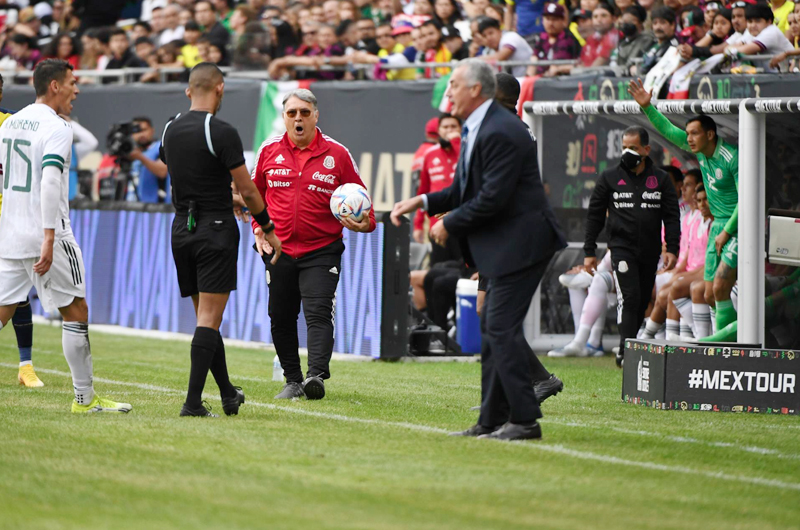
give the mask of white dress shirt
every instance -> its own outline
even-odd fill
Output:
[[[489,107],[492,103],[494,99],[488,99],[473,111],[467,118],[463,125],[468,129],[466,141],[462,141],[461,150],[464,154],[464,172],[468,168],[472,149],[474,145],[481,126]],[[423,194],[422,197],[424,211],[428,211],[428,199],[427,194]]]

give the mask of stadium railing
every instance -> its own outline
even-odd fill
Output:
[[[662,113],[686,117],[699,114],[715,115],[721,122],[727,114],[726,125],[731,124],[738,130],[739,138],[739,210],[738,234],[739,270],[738,280],[739,288],[738,342],[748,344],[765,344],[764,308],[765,288],[764,284],[766,251],[765,247],[766,193],[766,113],[800,113],[800,98],[750,98],[722,100],[680,100],[658,101],[653,103]],[[644,116],[637,102],[612,100],[608,101],[571,101],[529,102],[524,105],[524,118],[536,135],[541,135],[543,128],[542,118],[546,116],[567,115],[601,115],[629,124],[634,123],[645,126],[655,135],[659,135]],[[738,113],[738,119],[732,117]]]

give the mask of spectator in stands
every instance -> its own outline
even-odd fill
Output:
[[[461,20],[460,8],[456,0],[435,0],[434,7],[434,20],[437,20],[440,24],[442,26],[452,25]]]
[[[496,20],[501,24],[501,28],[503,28],[505,20],[505,12],[503,7],[497,4],[492,3],[487,5],[484,11],[483,15]]]
[[[642,62],[638,69],[639,75],[645,76],[661,59],[671,47],[680,45],[675,37],[676,25],[676,16],[674,11],[667,7],[661,7],[653,10],[652,15],[652,29],[657,41],[645,52]]]
[[[396,36],[397,29],[393,29],[390,23],[383,23],[376,29],[377,43],[381,46],[377,56],[380,59],[388,57],[394,54],[402,54],[406,48],[403,44],[397,41]],[[416,79],[417,73],[413,68],[405,69],[383,70],[386,80],[412,80]],[[406,27],[400,27],[401,34],[407,35],[410,34],[410,28]]]
[[[788,16],[795,8],[795,3],[789,0],[771,0],[770,5],[773,12],[774,19],[774,23],[782,33],[786,33],[788,29]]]
[[[191,19],[184,27],[184,35],[183,40],[185,44],[180,49],[180,54],[178,61],[186,68],[190,69],[201,62],[200,53],[197,44],[200,38],[203,34],[199,23]]]
[[[704,9],[705,23],[708,28],[712,28],[714,19],[716,15],[722,8],[721,4],[714,2],[710,2],[705,5]]]
[[[557,3],[548,3],[544,11],[544,32],[540,36],[538,41],[533,48],[532,61],[547,60],[574,60],[580,56],[581,46],[570,31],[566,30],[565,8]],[[550,77],[569,73],[573,65],[552,65],[548,66],[530,67],[529,74],[535,74]]]
[[[397,13],[395,9],[395,4],[394,0],[377,0],[377,1],[372,10],[373,16],[371,17],[379,23],[387,22],[391,22],[392,19]]]
[[[226,48],[219,48],[215,43],[209,43],[208,54],[208,62],[211,62],[221,67],[225,67],[230,66],[227,54]]]
[[[66,61],[73,66],[74,69],[78,69],[80,65],[81,52],[76,39],[67,33],[58,33],[44,49],[44,59],[55,58]]]
[[[587,39],[594,34],[594,31],[592,23],[592,15],[591,11],[580,9],[576,9],[572,14],[572,19],[568,29],[576,39],[582,48],[586,43]]]
[[[219,22],[215,4],[209,0],[201,0],[195,4],[194,14],[195,20],[202,28],[204,35],[208,36],[210,42],[217,44],[220,47],[226,47],[230,40],[230,32]]]
[[[172,68],[181,66],[181,64],[178,60],[179,52],[180,50],[176,43],[172,42],[158,48],[156,54],[158,62],[158,66],[168,68]],[[176,73],[171,73],[166,76],[166,81],[171,82],[180,81],[181,75]]]
[[[339,17],[341,21],[349,20],[356,21],[360,20],[360,12],[352,1],[348,0],[339,0]]]
[[[266,6],[267,2],[266,0],[247,0],[247,5],[256,13],[256,17],[259,18]]]
[[[782,52],[772,58],[770,62],[770,67],[777,69],[779,64],[786,60],[787,58],[800,56],[800,13],[792,13],[788,15],[789,29],[787,33],[787,37],[792,45],[794,49],[786,52]],[[797,61],[793,60],[789,66],[788,71],[796,71],[797,65]]]
[[[134,52],[138,58],[146,63],[151,69],[158,69],[158,57],[155,46],[151,40],[145,37],[141,37],[134,41]],[[161,79],[158,70],[143,74],[138,81],[145,83],[150,82],[157,82]]]
[[[634,75],[637,60],[642,58],[645,53],[653,44],[655,39],[650,33],[644,31],[644,23],[646,19],[646,11],[640,5],[632,5],[625,10],[620,18],[620,29],[622,36],[617,47],[612,54],[610,65],[622,67],[625,75]]]
[[[544,30],[542,23],[542,17],[546,4],[546,0],[506,0],[505,25],[508,29],[516,28],[516,32],[526,40],[530,44],[535,44],[538,37]],[[515,13],[516,15],[516,27],[514,24]],[[586,0],[589,1],[597,1],[595,0]]]
[[[458,61],[469,58],[469,50],[463,40],[459,31],[455,26],[450,25],[442,28],[442,41],[445,46],[450,52],[452,61]]]
[[[712,20],[711,29],[705,36],[693,45],[683,44],[679,47],[679,52],[684,60],[688,61],[693,58],[705,58],[712,55],[711,49],[722,47],[722,52],[726,46],[727,40],[733,35],[734,31],[731,19],[731,10],[722,8],[714,15]]]
[[[280,79],[289,76],[288,68],[292,67],[301,66],[318,66],[315,58],[323,52],[318,44],[318,33],[321,25],[313,21],[307,21],[302,28],[302,39],[300,45],[296,47],[288,49],[286,54],[283,57],[272,60],[269,66],[269,75],[274,79]],[[309,70],[302,70],[294,72],[297,79],[317,79],[317,72]]]
[[[445,63],[452,61],[452,53],[443,45],[442,38],[441,29],[437,22],[433,20],[429,20],[420,25],[420,38],[422,43],[424,43],[424,62]],[[434,68],[425,68],[423,76],[427,78],[443,76],[449,74],[452,70],[448,67],[438,67]]]
[[[230,19],[234,11],[233,9],[234,5],[234,0],[213,0],[213,4],[216,10],[219,21],[228,32],[232,31],[230,27]]]
[[[81,37],[81,47],[82,51],[79,63],[80,69],[93,70],[98,68],[98,59],[100,56],[99,41],[96,35],[96,29],[89,29]]]
[[[145,68],[149,66],[146,62],[137,57],[131,49],[129,40],[126,31],[120,28],[116,28],[111,31],[109,45],[110,57],[107,65],[106,70],[129,68]],[[104,78],[103,83],[105,84],[118,82],[116,78]]]
[[[22,34],[16,33],[10,38],[10,56],[16,61],[18,70],[25,70],[32,71],[34,67],[41,59],[41,52],[35,47],[35,43],[32,38]]]
[[[240,42],[244,37],[247,24],[257,21],[256,12],[248,6],[241,5],[236,8],[230,18],[230,25],[232,32],[232,38],[231,42],[235,50],[238,47]]]
[[[433,0],[414,0],[413,5],[413,15],[420,16],[434,17],[434,5]]]
[[[286,22],[277,18],[272,18],[267,22],[266,27],[269,32],[272,45],[272,58],[279,58],[286,55],[287,50],[297,46],[297,36],[291,26]]]
[[[533,54],[533,51],[527,41],[515,32],[509,31],[503,32],[500,28],[500,24],[497,20],[484,16],[478,23],[478,29],[485,44],[493,52],[480,58],[489,62],[512,61],[530,61]],[[521,66],[513,66],[507,69],[516,77],[523,77],[528,67],[521,64]]]
[[[179,10],[178,20],[180,26],[185,26],[190,20],[194,20],[194,16],[192,10],[188,8],[184,8]]]
[[[151,29],[151,33],[150,37],[155,44],[159,43],[165,29],[166,29],[165,20],[165,12],[163,8],[159,6],[157,6],[152,9],[150,22]]]
[[[164,22],[165,28],[160,36],[159,43],[161,46],[183,38],[184,32],[184,27],[180,25],[179,18],[179,7],[174,4],[169,4],[163,9],[164,17]]]
[[[137,193],[139,202],[150,203],[171,203],[171,198],[169,178],[166,164],[159,158],[159,151],[161,144],[160,140],[155,140],[151,118],[142,116],[133,118],[132,122],[140,128],[139,132],[133,134],[133,139],[137,147],[126,157],[133,162],[131,170],[134,177],[138,177]]]
[[[49,27],[43,25],[40,19],[37,15],[33,7],[26,7],[19,12],[19,23],[13,27],[16,34],[22,34],[30,38],[35,43],[37,48],[41,48],[50,42],[51,36]]]
[[[364,44],[365,50],[369,53],[375,55],[381,49],[376,40],[376,23],[370,18],[366,18],[357,21],[356,24],[360,41]]]
[[[727,47],[725,51],[726,55],[733,56],[763,54],[774,55],[791,51],[795,48],[773,22],[772,9],[766,4],[749,5],[746,9],[747,29],[753,41]],[[768,71],[776,71],[770,66],[768,61],[753,61],[754,66],[764,68]]]
[[[706,26],[704,13],[702,9],[696,6],[690,6],[685,8],[681,13],[682,29],[679,34],[679,40],[683,43],[693,45],[702,39],[710,28]]]
[[[152,36],[152,27],[148,22],[144,21],[137,21],[133,26],[131,32],[130,37],[133,42],[136,42],[139,38],[144,37],[150,39]]]
[[[55,0],[52,5],[52,15],[51,32],[65,32],[76,33],[79,27],[81,22],[78,18],[74,16],[74,9],[72,4],[67,5],[63,0]]]
[[[323,13],[324,11],[325,22],[333,27],[338,27],[341,22],[339,15],[339,4],[338,0],[326,0],[322,5]]]
[[[616,14],[613,8],[609,4],[603,3],[599,3],[592,13],[592,21],[595,32],[588,40],[586,44],[582,50],[580,60],[582,66],[588,67],[609,65],[611,54],[618,44],[619,34],[615,28]]]
[[[252,21],[247,23],[244,27],[241,35],[238,39],[234,52],[233,63],[235,67],[248,70],[260,70],[265,68],[269,62],[272,51],[270,35],[260,22],[256,21]]]

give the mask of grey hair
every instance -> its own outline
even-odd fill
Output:
[[[485,98],[490,99],[494,98],[497,84],[495,74],[492,68],[484,61],[472,58],[460,61],[458,67],[464,69],[464,76],[467,86],[470,87],[480,83],[481,89],[480,95]]]
[[[287,101],[293,97],[295,97],[305,102],[313,104],[314,110],[318,110],[317,98],[315,96],[310,90],[306,89],[294,89],[285,94],[282,101],[282,104],[284,111],[286,106]]]

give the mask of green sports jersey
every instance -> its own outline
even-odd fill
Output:
[[[698,160],[706,189],[710,209],[715,219],[719,220],[727,219],[724,230],[732,235],[737,233],[738,223],[738,148],[718,138],[717,144],[714,154],[710,158],[699,152],[695,154]],[[673,124],[652,104],[644,108],[644,112],[655,128],[669,141],[685,151],[690,151],[686,138],[686,132]]]

